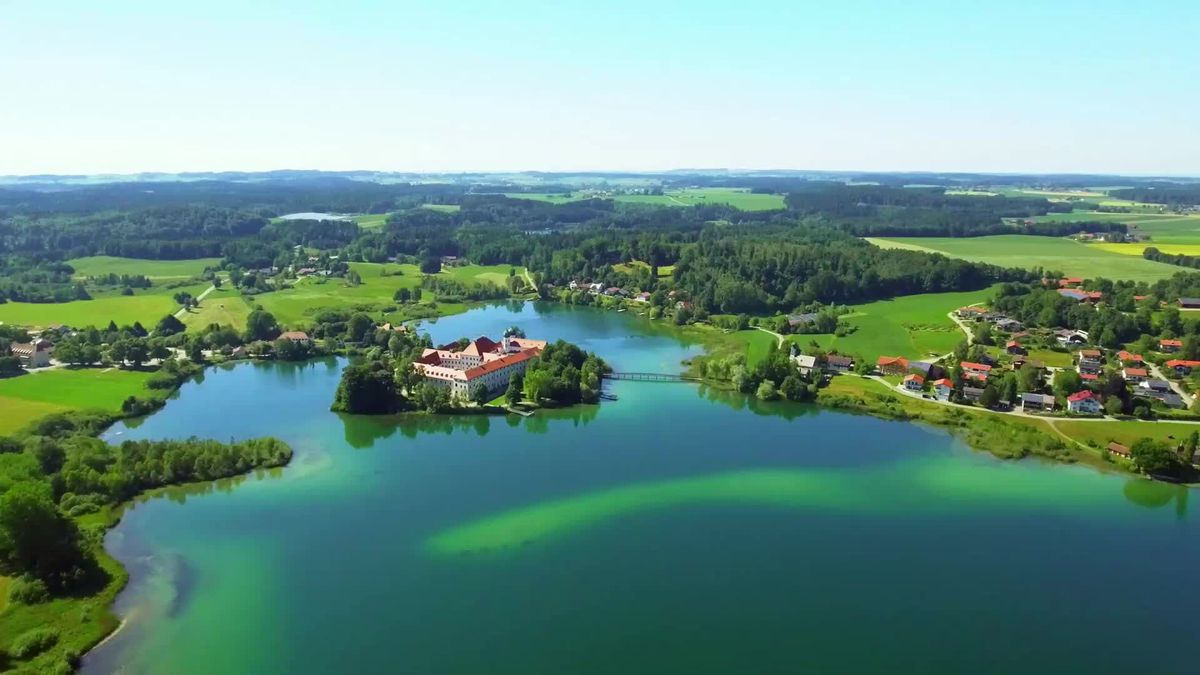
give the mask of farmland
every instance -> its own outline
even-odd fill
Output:
[[[206,267],[216,267],[220,262],[220,258],[206,258],[183,260],[153,260],[104,256],[92,256],[65,261],[73,267],[77,278],[92,277],[110,274],[123,275],[142,275],[154,280],[187,279],[201,274]]]
[[[998,235],[994,236],[963,238],[936,237],[928,238],[870,238],[872,243],[885,248],[898,248],[939,253],[952,257],[1007,267],[1056,271],[1072,276],[1093,277],[1100,273],[1109,278],[1148,282],[1169,277],[1179,271],[1175,266],[1111,252],[1072,240],[1028,235]]]
[[[372,230],[381,229],[385,224],[389,214],[362,214],[353,216],[353,220],[364,230]]]
[[[1070,213],[1054,213],[1032,219],[1043,222],[1117,222],[1129,224],[1151,237],[1150,245],[1162,248],[1161,244],[1200,244],[1200,215],[1134,213],[1113,213],[1077,210]]]
[[[57,323],[80,327],[91,325],[104,326],[111,320],[119,325],[130,325],[138,320],[148,327],[165,316],[179,310],[172,296],[175,292],[186,291],[198,296],[207,288],[207,284],[173,288],[155,287],[144,290],[137,290],[134,295],[126,296],[115,294],[96,295],[93,299],[63,303],[33,303],[11,302],[0,304],[0,322],[4,323],[42,327]]]
[[[979,291],[931,294],[899,297],[850,307],[850,312],[842,317],[842,323],[856,330],[843,337],[828,334],[814,335],[808,334],[788,336],[787,340],[798,344],[803,348],[815,341],[823,350],[835,349],[842,353],[854,355],[873,361],[878,355],[897,355],[911,357],[939,356],[949,352],[964,338],[962,331],[947,317],[948,313],[962,306],[985,301],[992,295],[992,288]]]
[[[726,204],[742,210],[755,211],[783,209],[785,205],[783,195],[755,193],[743,189],[723,188],[687,188],[676,190],[668,190],[660,195],[619,194],[610,198],[621,203],[666,206],[692,206],[710,204]],[[593,194],[578,192],[569,194],[555,193],[506,193],[505,196],[518,199],[529,199],[559,204],[591,198]]]
[[[418,288],[422,275],[415,265],[364,263],[352,263],[350,267],[362,277],[362,283],[354,287],[339,278],[310,277],[298,280],[293,288],[257,295],[251,301],[272,313],[281,324],[291,327],[307,326],[317,309],[337,307],[361,307],[374,311],[396,306],[393,297],[399,288]],[[450,268],[440,273],[467,283],[491,282],[500,285],[506,284],[510,265],[484,266],[470,265]],[[437,311],[442,314],[462,311],[463,305],[441,303]],[[409,318],[404,311],[389,313],[386,319],[395,321]],[[516,267],[517,274],[523,274],[523,268]]]
[[[83,369],[62,368],[0,380],[0,407],[5,413],[0,419],[0,434],[11,433],[37,418],[52,413],[75,409],[99,409],[111,412],[118,411],[123,401],[129,396],[143,394],[151,372],[88,368]]]

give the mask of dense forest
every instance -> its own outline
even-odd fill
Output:
[[[1115,198],[1174,206],[1191,206],[1200,205],[1200,183],[1176,183],[1160,182],[1153,184],[1114,190],[1109,193]]]

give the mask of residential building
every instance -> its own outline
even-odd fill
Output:
[[[1176,360],[1170,360],[1165,363],[1165,367],[1172,369],[1177,375],[1181,377],[1189,375],[1193,369],[1200,366],[1200,361],[1175,359]]]
[[[808,376],[816,367],[816,356],[798,354],[791,357],[796,364],[802,375]]]
[[[1180,308],[1191,309],[1200,309],[1200,298],[1190,298],[1180,297],[1178,303]]]
[[[1054,396],[1037,393],[1021,393],[1021,407],[1023,411],[1051,411],[1055,408],[1056,402]]]
[[[825,357],[824,366],[826,369],[834,372],[848,372],[854,369],[854,362],[852,358],[839,355],[829,355]]]
[[[1079,277],[1064,277],[1058,281],[1059,288],[1068,288],[1083,285],[1084,279]]]
[[[995,322],[996,328],[1004,332],[1015,333],[1023,330],[1023,324],[1020,322],[1010,318],[1002,318]]]
[[[1179,351],[1183,345],[1182,341],[1177,339],[1163,339],[1159,341],[1159,351],[1165,353],[1173,353]]]
[[[1007,353],[1011,355],[1027,355],[1027,351],[1017,340],[1009,340],[1006,344],[1005,348]]]
[[[504,338],[498,342],[481,336],[459,351],[453,351],[454,345],[447,345],[437,349],[425,349],[420,358],[412,366],[430,382],[449,388],[452,395],[466,399],[477,384],[485,385],[489,393],[495,393],[506,387],[512,374],[524,374],[529,360],[539,355],[546,345],[545,341],[511,337]]]
[[[815,313],[803,313],[801,314],[787,315],[787,320],[790,327],[795,328],[806,325],[815,323],[819,314]]]
[[[909,367],[909,363],[907,359],[903,357],[893,356],[880,356],[877,360],[876,366],[879,371],[886,375],[902,375],[908,372]]]
[[[14,343],[10,345],[11,354],[16,357],[22,366],[26,368],[38,368],[51,366],[51,356],[53,352],[54,346],[50,341],[43,339],[36,339],[29,343]]]
[[[1090,337],[1086,331],[1076,330],[1061,329],[1056,332],[1056,340],[1061,344],[1065,346],[1081,346],[1089,343]]]
[[[978,319],[989,313],[985,308],[974,306],[965,306],[956,310],[956,314],[959,318],[970,319]]]
[[[1142,355],[1129,352],[1125,350],[1122,350],[1116,355],[1123,365],[1132,365],[1139,366],[1145,362]]]
[[[287,340],[293,342],[302,343],[307,345],[311,345],[311,340],[307,333],[300,331],[288,331],[282,333],[279,337],[279,339]]]
[[[908,368],[909,372],[918,372],[925,376],[926,378],[935,376],[940,372],[940,367],[933,363],[924,361],[910,361]]]
[[[954,391],[953,382],[945,377],[934,381],[932,384],[933,391],[937,399],[943,401],[948,401],[951,397]]]
[[[1110,442],[1107,446],[1107,451],[1111,454],[1119,456],[1127,459],[1131,458],[1131,453],[1129,448],[1121,444],[1114,442]]]
[[[1084,385],[1090,387],[1097,386],[1099,383],[1099,375],[1096,373],[1080,373],[1080,377]]]
[[[1136,384],[1145,380],[1148,376],[1148,371],[1142,368],[1125,367],[1122,372],[1124,379],[1128,382]]]
[[[925,382],[924,376],[914,373],[906,376],[903,381],[903,384],[906,389],[910,391],[919,391],[923,390]]]
[[[1170,383],[1164,380],[1158,379],[1146,379],[1138,383],[1138,387],[1142,389],[1156,391],[1170,391],[1171,389]]]
[[[975,380],[985,382],[989,376],[992,366],[980,363],[964,361],[960,363],[966,378]]]
[[[1075,393],[1067,397],[1067,407],[1070,412],[1080,414],[1100,414],[1102,407],[1098,396],[1089,390],[1084,390]]]
[[[980,400],[984,392],[982,388],[967,386],[963,386],[962,393],[963,399],[969,402],[976,402]]]

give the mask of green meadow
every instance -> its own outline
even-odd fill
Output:
[[[130,371],[113,368],[57,368],[50,370],[0,380],[0,410],[5,411],[0,417],[0,434],[12,433],[35,419],[52,413],[78,409],[99,409],[111,412],[118,411],[123,401],[130,396],[144,394],[146,381],[151,377],[152,371]]]
[[[351,263],[350,267],[360,275],[362,283],[356,286],[349,285],[341,278],[310,277],[298,280],[292,288],[253,296],[250,302],[272,313],[281,324],[290,327],[301,327],[309,324],[314,313],[323,308],[358,307],[371,311],[382,311],[396,306],[392,296],[401,288],[418,288],[423,275],[415,265],[364,263]],[[502,286],[506,283],[511,265],[484,266],[469,265],[460,267],[447,268],[440,273],[468,283],[491,282]],[[396,321],[412,318],[404,306],[381,316],[387,320]],[[460,304],[438,303],[438,313],[443,314],[459,312],[466,308]],[[523,268],[515,267],[517,275],[523,274]]]
[[[982,237],[958,238],[941,237],[869,238],[870,243],[886,248],[897,248],[939,253],[952,257],[1007,267],[1058,271],[1070,276],[1092,277],[1099,276],[1137,281],[1153,281],[1169,277],[1181,270],[1177,267],[1104,250],[1069,239],[1026,235],[999,235]]]
[[[1054,213],[1034,218],[1038,221],[1063,222],[1119,222],[1134,226],[1151,237],[1147,245],[1166,244],[1200,244],[1200,215],[1139,213],[1131,214],[1075,210],[1070,213]]]
[[[221,288],[213,291],[201,301],[199,307],[190,309],[182,316],[182,321],[190,327],[197,328],[203,328],[214,323],[225,325],[230,325],[240,330],[244,329],[246,318],[253,308],[249,302],[236,290],[231,285],[227,284]]]
[[[891,355],[918,358],[941,356],[951,351],[966,336],[946,314],[960,307],[988,300],[994,291],[990,288],[978,291],[926,294],[906,296],[849,307],[850,312],[842,317],[841,322],[856,330],[843,337],[827,334],[805,334],[788,336],[787,341],[796,343],[803,349],[815,342],[824,350],[836,349],[840,352],[874,361],[879,355]]]
[[[92,277],[110,274],[125,275],[142,275],[154,280],[187,279],[201,274],[206,267],[216,267],[220,262],[220,258],[206,258],[182,260],[154,260],[105,256],[91,256],[65,261],[73,267],[77,278]]]
[[[364,230],[370,230],[381,229],[385,224],[389,214],[361,214],[353,216],[353,220]]]
[[[0,304],[0,323],[42,327],[57,323],[78,327],[91,325],[104,326],[111,320],[120,325],[129,325],[138,320],[148,328],[166,315],[176,312],[179,308],[173,298],[175,292],[186,291],[196,296],[208,288],[207,284],[169,288],[158,286],[147,289],[137,289],[133,296],[125,296],[115,293],[97,294],[93,299],[63,303],[33,303],[11,302]]]

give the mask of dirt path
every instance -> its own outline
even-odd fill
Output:
[[[778,347],[782,347],[785,339],[783,335],[767,329],[760,326],[755,326],[756,329],[767,333],[776,337]]]
[[[194,299],[197,304],[209,295],[212,291],[216,290],[216,285],[209,285],[211,286]],[[182,308],[173,315],[178,319],[182,320],[188,311],[187,308]]]

